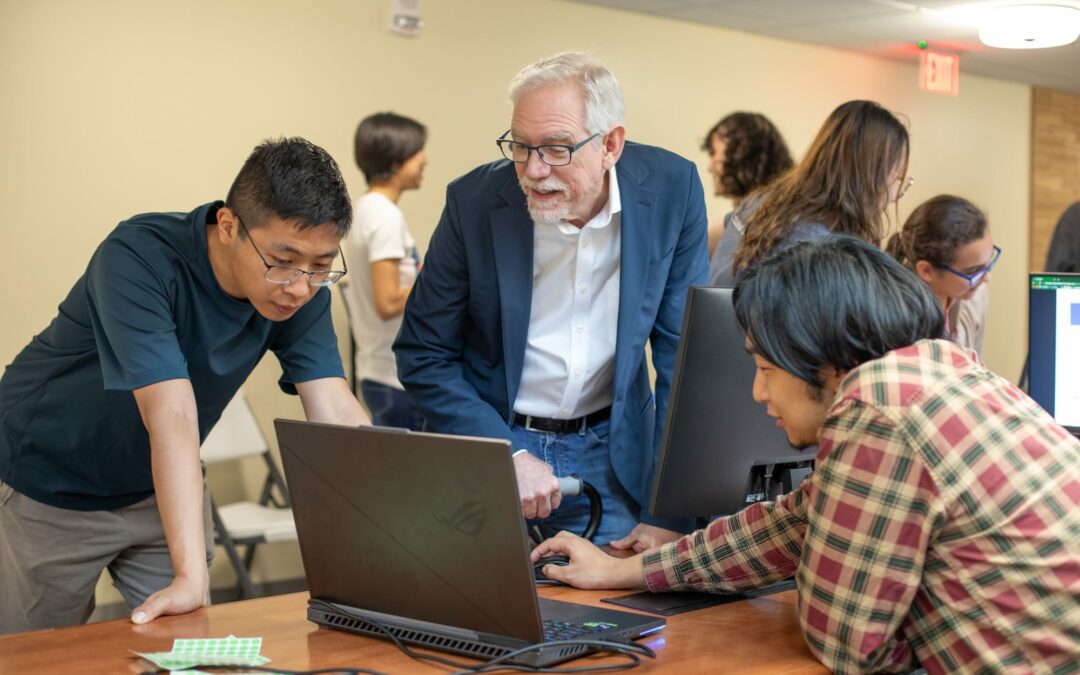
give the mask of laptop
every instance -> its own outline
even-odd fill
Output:
[[[405,643],[489,660],[529,645],[576,637],[624,642],[660,630],[666,624],[662,618],[538,598],[508,441],[412,432],[386,428],[350,427],[277,419],[274,423],[291,496],[304,567],[311,595],[307,618],[318,625],[386,639],[383,627]],[[510,661],[524,666],[546,666],[594,651],[586,645],[562,645],[528,651]]]

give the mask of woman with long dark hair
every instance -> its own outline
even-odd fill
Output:
[[[742,271],[773,251],[785,248],[799,241],[818,238],[830,233],[852,235],[878,246],[883,236],[886,207],[901,197],[912,181],[907,175],[909,136],[904,124],[893,114],[874,101],[854,100],[842,104],[829,115],[801,162],[746,200],[718,245],[710,272],[714,285],[731,285]]]

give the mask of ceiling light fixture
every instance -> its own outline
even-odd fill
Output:
[[[1073,6],[1042,4],[1012,5],[987,8],[979,24],[979,38],[985,44],[992,47],[1015,49],[1029,49],[1046,48],[1067,45],[1075,42],[1080,35],[1080,9]]]

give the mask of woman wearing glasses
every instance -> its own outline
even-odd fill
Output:
[[[918,206],[909,217],[901,230],[890,238],[886,251],[914,272],[930,287],[945,311],[949,336],[957,343],[981,354],[985,328],[990,273],[1001,253],[1001,249],[994,245],[985,215],[968,200],[950,195],[939,195]]]
[[[731,286],[742,271],[771,252],[781,250],[800,241],[819,238],[831,233],[851,235],[877,245],[882,240],[884,214],[888,205],[896,202],[911,185],[912,179],[907,176],[909,140],[907,129],[892,113],[873,101],[855,100],[842,104],[829,115],[801,162],[747,199],[736,213],[731,226],[725,230],[711,260],[710,279],[714,285]]]

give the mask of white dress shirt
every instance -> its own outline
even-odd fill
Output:
[[[534,223],[533,287],[530,318],[521,381],[514,407],[515,412],[527,415],[571,420],[611,405],[612,399],[620,282],[621,203],[615,167],[608,171],[608,199],[601,211],[580,229],[564,222],[556,225]]]

